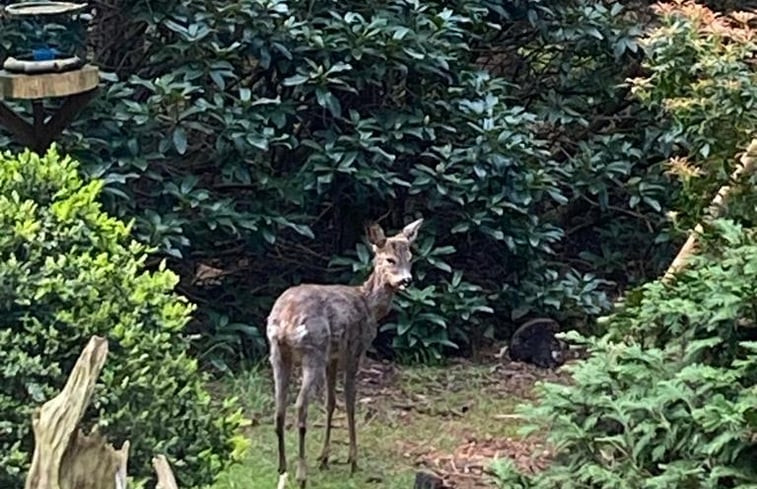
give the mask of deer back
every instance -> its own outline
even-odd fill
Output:
[[[304,284],[289,288],[277,299],[268,318],[268,331],[269,341],[274,341],[295,351],[326,349],[328,355],[334,357],[339,351],[364,349],[375,337],[376,323],[366,300],[356,286]]]

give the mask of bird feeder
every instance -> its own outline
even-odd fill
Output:
[[[85,10],[88,4],[67,2],[24,2],[7,5],[4,9],[4,24],[14,23],[20,36],[9,56],[4,60],[0,72],[0,122],[24,145],[40,153],[45,151],[53,141],[95,95],[99,81],[99,72],[96,66],[87,63],[86,24],[91,17]],[[30,100],[32,105],[32,123],[28,121],[9,108],[2,100]],[[63,99],[57,109],[48,117],[44,105],[44,99]]]

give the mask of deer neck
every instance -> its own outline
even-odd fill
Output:
[[[364,297],[375,320],[378,321],[388,314],[394,294],[394,292],[388,283],[374,270],[365,282],[360,286],[361,292]]]

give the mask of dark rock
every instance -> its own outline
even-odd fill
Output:
[[[425,471],[417,471],[415,481],[413,489],[447,489],[447,487],[442,479],[435,474],[431,472]]]
[[[511,338],[508,350],[510,358],[514,361],[529,363],[544,368],[555,368],[565,363],[568,348],[564,342],[556,338],[555,334],[559,332],[560,327],[557,322],[549,318],[537,318],[526,322],[517,329]]]

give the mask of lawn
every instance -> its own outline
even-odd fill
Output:
[[[493,487],[488,474],[489,464],[495,457],[513,457],[523,468],[538,467],[547,455],[538,439],[522,439],[517,435],[518,419],[513,413],[515,405],[527,395],[535,380],[549,376],[557,378],[556,374],[517,364],[492,362],[476,364],[460,363],[443,367],[401,367],[367,360],[360,371],[357,421],[360,470],[351,478],[347,464],[347,431],[340,386],[332,434],[332,461],[329,470],[319,471],[316,459],[321,447],[325,417],[321,400],[311,405],[307,442],[309,487],[326,489],[363,488],[388,489],[411,488],[417,471],[422,468],[430,469],[458,488]],[[278,479],[276,446],[272,418],[273,405],[270,370],[263,367],[244,372],[225,384],[224,389],[241,399],[252,424],[249,430],[252,448],[246,460],[226,471],[211,489],[275,488]],[[289,407],[287,421],[287,453],[289,465],[289,487],[295,488],[294,463],[296,459],[296,430],[292,429],[294,410],[292,401]],[[537,454],[536,460],[531,460],[530,454]]]

